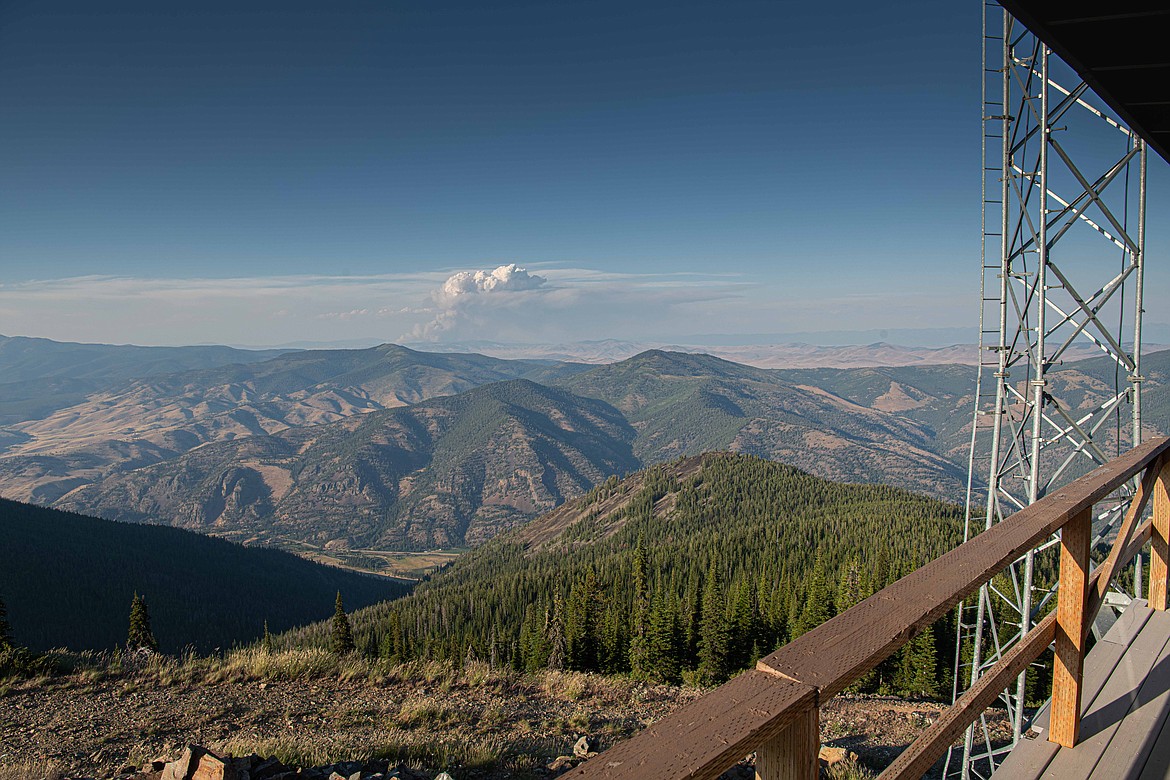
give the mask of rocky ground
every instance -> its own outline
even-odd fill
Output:
[[[406,677],[364,678],[189,680],[158,674],[107,675],[83,674],[0,685],[0,780],[25,776],[116,777],[157,758],[175,760],[189,743],[204,745],[221,754],[275,756],[289,766],[322,767],[334,762],[383,760],[411,767],[432,778],[443,769],[456,778],[548,777],[558,756],[572,755],[574,743],[584,734],[598,740],[601,750],[700,695],[696,689],[639,684],[591,675],[549,672],[534,676],[493,672],[482,666],[456,671],[433,666]],[[943,705],[881,697],[837,697],[822,709],[822,741],[858,754],[861,765],[879,770],[939,714]]]

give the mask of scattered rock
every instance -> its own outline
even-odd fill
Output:
[[[189,780],[241,780],[233,765],[206,750],[199,760],[194,772],[190,775]]]
[[[274,757],[254,763],[251,769],[251,774],[252,780],[272,780],[279,775],[289,773],[290,770],[281,762],[277,758]]]
[[[194,745],[189,745],[178,760],[166,764],[161,775],[161,780],[251,780],[244,777],[237,771],[234,762],[230,763],[215,755],[205,748]]]
[[[821,746],[819,752],[818,759],[827,766],[831,766],[848,761],[855,762],[859,759],[857,754],[840,747]]]
[[[551,772],[558,773],[574,768],[577,762],[572,756],[559,756],[546,766]]]
[[[573,748],[573,753],[575,757],[582,759],[591,757],[597,754],[599,746],[599,740],[595,737],[586,736],[579,737]]]
[[[165,764],[162,776],[162,780],[186,780],[190,777],[192,765],[196,760],[196,754],[201,753],[203,749],[197,746],[188,746],[177,760]]]

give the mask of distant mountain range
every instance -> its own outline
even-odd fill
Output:
[[[697,343],[647,342],[608,339],[554,344],[526,344],[479,341],[409,345],[417,349],[438,352],[475,353],[509,359],[534,359],[601,364],[620,361],[652,349],[709,355],[761,368],[842,368],[950,364],[974,365],[979,359],[978,346],[972,343],[953,343],[938,347],[907,346],[881,341],[860,344],[822,345],[800,341],[735,343],[717,341]],[[1101,353],[1091,346],[1076,344],[1065,354],[1068,361],[1095,357]]]
[[[583,493],[608,476],[710,450],[731,450],[789,463],[818,476],[853,482],[887,483],[954,500],[962,494],[972,406],[973,369],[957,365],[767,370],[700,354],[652,350],[605,365],[427,353],[387,344],[364,350],[310,350],[142,377],[119,377],[73,404],[46,398],[50,410],[0,427],[0,495],[120,519],[163,523],[290,549],[421,549],[477,544]],[[1082,410],[1095,405],[1112,389],[1115,370],[1104,358],[1071,363],[1052,376],[1058,391]],[[1167,426],[1170,352],[1146,354],[1145,414],[1153,430]]]
[[[208,444],[178,457],[143,468],[119,471],[61,497],[58,506],[117,519],[140,521],[164,520],[170,524],[256,542],[282,543],[295,540],[322,546],[386,549],[426,549],[478,543],[582,493],[611,474],[628,472],[639,466],[630,449],[635,433],[620,413],[605,404],[524,380],[511,380],[398,409],[351,416],[343,420]]]
[[[284,354],[291,350],[244,350],[221,346],[147,347],[142,346],[68,343],[39,338],[0,336],[0,425],[42,417],[55,410],[81,402],[88,395],[133,379],[184,371],[257,361]]]
[[[252,642],[262,635],[265,621],[273,633],[332,615],[335,595],[340,591],[350,609],[401,596],[410,589],[405,583],[317,564],[281,551],[250,548],[174,528],[118,523],[0,499],[0,597],[6,604],[16,641],[33,648],[110,649],[123,645],[127,637],[129,607],[135,591],[147,599],[154,633],[163,652],[176,653],[189,646],[204,651]]]

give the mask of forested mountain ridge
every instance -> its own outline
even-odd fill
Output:
[[[633,673],[648,679],[679,679],[684,673],[706,683],[716,681],[952,547],[961,539],[960,508],[892,487],[833,483],[788,466],[745,455],[713,452],[646,469],[623,480],[611,479],[578,499],[463,556],[404,599],[356,611],[350,616],[360,643],[397,659],[474,656],[523,669],[547,666]],[[945,662],[936,658],[930,632],[909,651],[879,671],[867,684],[902,690],[932,691],[944,677]],[[318,624],[287,633],[279,640],[286,645],[326,645],[329,626]]]
[[[0,431],[0,495],[123,519],[172,524],[252,542],[268,542],[317,556],[320,547],[347,548],[360,558],[364,547],[408,549],[480,543],[502,529],[525,522],[612,475],[714,449],[744,452],[791,464],[830,480],[894,484],[949,499],[961,495],[970,435],[974,370],[964,366],[778,370],[749,367],[705,355],[651,350],[612,365],[592,366],[509,361],[473,355],[433,354],[385,345],[367,350],[302,351],[255,363],[189,371],[137,381],[115,398],[98,395],[45,419]],[[1112,391],[1115,369],[1101,359],[1065,365],[1052,373],[1052,385],[1082,413]],[[1146,426],[1153,432],[1169,418],[1170,352],[1146,354],[1143,365]],[[522,445],[513,452],[500,424],[506,418]],[[477,438],[479,424],[452,424],[482,417],[494,439]],[[505,397],[520,392],[544,411]],[[413,412],[397,417],[382,407],[390,403]],[[483,406],[491,397],[506,410],[501,416]],[[578,418],[583,404],[594,412]]]
[[[611,474],[621,475],[680,454],[729,448],[791,462],[821,476],[848,481],[891,482],[943,496],[961,484],[959,468],[930,451],[926,430],[881,411],[867,410],[812,387],[785,382],[774,373],[700,355],[651,352],[620,363],[554,377],[561,390],[523,380],[501,382],[392,411],[368,412],[331,422],[203,445],[181,456],[128,471],[103,474],[93,484],[72,486],[56,505],[121,520],[158,521],[240,539],[292,547],[292,542],[351,549],[422,549],[482,543],[500,530],[522,523],[593,487]],[[30,468],[39,468],[43,460],[30,458]]]
[[[60,502],[65,508],[136,522],[164,519],[173,525],[247,540],[281,544],[293,539],[323,546],[423,549],[475,544],[583,493],[611,474],[628,472],[638,467],[630,448],[634,433],[620,413],[605,404],[524,380],[511,380],[397,409],[373,412],[330,423],[205,445],[173,460],[111,476],[96,485],[79,488]]]
[[[94,454],[112,468],[122,463],[110,452],[118,445],[159,449],[159,458],[177,455],[207,442],[222,441],[336,420],[373,410],[395,408],[503,380],[546,375],[554,368],[538,361],[505,360],[460,354],[431,354],[389,344],[364,350],[321,350],[294,352],[252,363],[218,366],[149,377],[101,392],[40,418],[9,424],[8,434],[20,438],[6,447],[9,456]]]
[[[864,407],[884,411],[919,424],[929,432],[933,450],[957,463],[964,463],[970,443],[970,427],[973,410],[974,370],[968,366],[940,365],[932,366],[777,370],[776,374],[787,381],[830,389],[837,396]],[[1126,374],[1110,357],[1101,357],[1070,362],[1056,368],[1049,374],[1053,395],[1061,400],[1077,418],[1097,407],[1120,388],[1124,390],[1128,384]],[[1170,349],[1144,354],[1142,363],[1143,385],[1142,396],[1143,418],[1147,436],[1170,432]],[[1111,426],[1105,426],[1096,434],[1107,450],[1115,452],[1117,443]],[[1019,375],[1018,382],[1025,385],[1029,377]],[[1126,407],[1121,414],[1129,415]]]
[[[792,464],[822,477],[842,481],[890,483],[939,496],[956,495],[962,484],[963,470],[933,450],[933,432],[921,424],[879,408],[870,408],[843,398],[822,386],[791,380],[781,372],[745,366],[709,356],[653,350],[618,363],[601,366],[557,381],[577,394],[601,399],[622,410],[638,433],[633,451],[645,464],[716,450],[743,452]]]
[[[92,394],[39,418],[15,422],[0,430],[0,493],[13,499],[53,502],[80,485],[100,480],[110,474],[173,459],[203,444],[278,433],[288,429],[336,421],[372,411],[401,407],[436,397],[452,395],[484,384],[529,376],[542,379],[552,371],[573,371],[572,366],[553,366],[537,361],[509,361],[473,355],[423,353],[390,344],[363,350],[318,350],[287,353],[268,360],[185,371],[144,379]]]
[[[121,387],[133,380],[150,376],[159,376],[187,370],[261,361],[286,353],[291,350],[246,350],[220,346],[153,347],[59,342],[41,338],[0,336],[0,427],[40,418],[57,410],[83,402],[88,395]],[[0,447],[13,437],[0,430]]]
[[[189,646],[205,651],[251,642],[262,635],[265,623],[275,632],[330,615],[338,590],[352,608],[403,595],[409,588],[401,582],[320,565],[278,550],[249,548],[175,528],[120,523],[0,499],[0,597],[6,605],[17,642],[34,648],[109,649],[125,644],[132,596],[137,592],[146,598],[154,632],[163,651],[176,653]]]
[[[182,371],[248,363],[265,360],[296,351],[287,349],[253,350],[214,345],[168,347],[61,342],[43,338],[0,335],[0,371],[8,382],[25,382],[44,379],[86,379],[124,381],[142,377],[164,375]]]

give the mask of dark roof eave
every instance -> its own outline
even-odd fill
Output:
[[[1170,163],[1170,128],[1154,127],[1155,118],[1145,107],[1152,103],[1165,102],[1170,104],[1170,79],[1154,74],[1149,67],[1138,66],[1131,68],[1094,68],[1088,64],[1094,50],[1062,31],[1063,24],[1053,24],[1047,12],[1062,5],[1040,0],[998,0],[1003,7],[1030,30],[1077,73],[1088,85],[1117,115],[1123,122],[1147,142],[1150,148]],[[1121,21],[1135,26],[1157,24],[1166,28],[1166,34],[1170,37],[1170,13],[1162,11],[1141,11],[1127,15],[1127,6],[1145,8],[1143,3],[1113,2],[1109,7],[1108,17],[1115,23]],[[1123,83],[1137,83],[1143,96],[1141,102],[1119,97],[1116,88]],[[1166,58],[1163,50],[1156,53],[1162,60]],[[1160,71],[1169,65],[1154,68]]]

